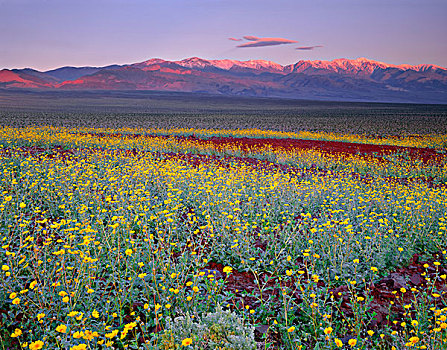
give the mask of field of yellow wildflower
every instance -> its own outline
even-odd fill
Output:
[[[240,130],[111,128],[27,127],[0,126],[0,243],[0,342],[3,349],[409,349],[446,349],[447,343],[447,135],[384,137],[318,132],[285,132],[251,129]]]

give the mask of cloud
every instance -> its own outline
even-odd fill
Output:
[[[322,45],[318,45],[314,46],[309,46],[297,47],[296,50],[314,50],[312,49],[323,47]]]
[[[228,38],[229,40],[234,41],[242,41],[242,39],[238,39],[233,37]]]
[[[243,36],[244,39],[251,41],[256,41],[260,40],[260,38],[255,36]]]
[[[248,40],[251,42],[244,43],[237,46],[239,48],[256,47],[273,46],[277,45],[288,44],[297,43],[298,41],[281,38],[260,38],[252,36],[244,36],[244,39]]]

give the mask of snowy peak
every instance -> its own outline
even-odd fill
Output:
[[[294,64],[284,66],[274,62],[265,60],[253,60],[241,61],[228,59],[216,60],[210,60],[197,57],[192,57],[177,61],[169,61],[157,58],[152,59],[142,62],[130,65],[142,69],[145,67],[156,66],[171,66],[175,65],[194,70],[207,70],[214,69],[237,72],[238,71],[250,71],[260,73],[266,72],[282,74],[297,73],[313,73],[320,74],[324,71],[329,72],[357,75],[370,75],[377,69],[385,70],[390,68],[397,69],[404,71],[409,70],[420,72],[425,72],[446,71],[446,68],[429,64],[412,65],[406,64],[395,65],[373,60],[363,57],[352,59],[341,58],[330,61],[320,60],[301,60]]]
[[[273,72],[283,72],[285,67],[281,65],[271,61],[261,60],[249,60],[247,61],[236,61],[235,65],[239,66],[240,67],[254,69]]]
[[[407,64],[395,65],[369,59],[363,57],[355,59],[344,59],[346,58],[335,59],[331,61],[316,60],[312,61],[300,61],[291,66],[291,71],[300,73],[310,69],[315,70],[322,70],[339,73],[359,74],[364,75],[370,75],[377,69],[383,69],[383,70],[391,68],[398,69],[403,71],[410,70],[419,72],[424,71],[442,70],[446,71],[446,68],[434,65],[424,64],[414,66]]]
[[[129,66],[139,68],[150,67],[150,66],[163,64],[168,62],[170,62],[159,58],[153,58],[142,62],[141,62],[128,65]]]
[[[195,69],[216,68],[224,70],[238,69],[249,69],[263,71],[277,72],[281,72],[285,69],[283,66],[277,63],[271,61],[261,60],[254,60],[242,61],[226,59],[218,60],[209,60],[203,59],[196,57],[192,57],[179,61],[175,61],[173,62],[184,67]]]
[[[205,68],[211,66],[211,61],[197,57],[192,57],[179,61],[175,61],[173,62],[184,67],[193,68]]]

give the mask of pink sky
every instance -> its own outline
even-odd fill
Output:
[[[141,61],[155,57],[173,60],[194,56],[210,59],[228,58],[241,60],[256,59],[270,60],[283,64],[289,64],[304,59],[316,59],[329,60],[342,57],[349,58],[365,57],[395,64],[415,64],[428,63],[447,66],[447,1],[443,0],[263,0],[90,0],[48,0],[44,1],[28,0],[0,0],[0,68],[19,68],[30,67],[43,70],[63,66],[99,66],[116,63],[121,64]],[[256,37],[261,40],[248,40],[243,37]]]

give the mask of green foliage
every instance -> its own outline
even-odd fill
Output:
[[[9,128],[2,131],[0,155],[0,275],[0,343],[5,349],[44,340],[45,349],[81,349],[83,344],[92,349],[139,349],[151,345],[160,349],[253,346],[253,327],[263,330],[256,340],[266,348],[333,349],[343,341],[346,347],[370,349],[409,348],[410,341],[429,348],[441,347],[446,336],[447,206],[445,157],[438,163],[415,162],[407,152],[388,153],[381,163],[379,154],[367,159],[360,154],[347,158],[319,152],[263,148],[246,151],[236,147],[204,148],[189,139],[162,136],[141,138],[125,135],[102,134],[97,129],[65,129]],[[411,277],[393,279],[393,273],[411,262],[415,255],[427,262],[412,267]],[[407,285],[411,279],[420,280],[416,289]],[[256,161],[252,158],[273,160],[274,164]],[[382,322],[373,325],[379,312]],[[241,155],[250,159],[240,160],[231,157]],[[235,310],[223,312],[219,305]],[[181,344],[191,337],[191,345]],[[389,306],[377,305],[392,301]]]
[[[216,312],[207,314],[200,319],[199,317],[191,318],[189,313],[185,316],[176,317],[173,321],[166,319],[166,327],[162,334],[157,336],[152,341],[157,345],[153,345],[153,349],[160,350],[166,350],[177,349],[182,346],[182,341],[191,339],[191,344],[189,348],[197,350],[252,350],[256,349],[256,344],[254,340],[254,328],[249,325],[245,325],[239,316],[235,313],[228,310],[224,311],[219,304],[217,305]]]

